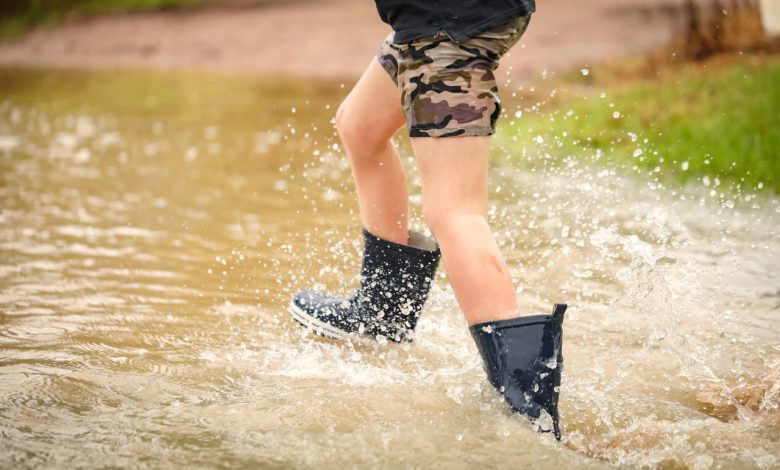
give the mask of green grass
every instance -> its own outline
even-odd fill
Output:
[[[601,163],[623,165],[637,171],[667,176],[682,182],[697,178],[715,185],[719,182],[747,190],[765,188],[780,191],[780,61],[779,57],[756,56],[720,59],[706,64],[689,64],[665,70],[658,79],[650,80],[634,80],[627,84],[591,85],[584,91],[561,93],[549,104],[541,105],[541,112],[528,106],[521,118],[509,118],[499,131],[498,140],[509,149],[520,147],[561,160],[570,156],[576,159],[590,158]],[[508,152],[515,156],[523,152]]]
[[[0,38],[16,36],[37,25],[60,21],[69,16],[78,15],[87,15],[111,12],[128,12],[169,8],[203,3],[204,0],[1,0],[0,5]]]

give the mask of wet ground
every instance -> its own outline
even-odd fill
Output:
[[[346,89],[304,82],[268,83],[225,75],[135,72],[93,73],[0,71],[0,425],[0,467],[424,467],[457,468],[476,467],[589,468],[615,465],[669,468],[775,468],[780,465],[780,233],[780,202],[766,194],[727,193],[713,181],[684,188],[623,168],[597,166],[587,154],[552,163],[543,144],[521,138],[526,170],[510,167],[505,149],[496,147],[491,158],[491,223],[515,278],[518,298],[526,313],[548,313],[553,301],[568,301],[564,348],[566,364],[561,392],[562,445],[534,433],[523,419],[510,415],[484,379],[480,361],[442,269],[412,345],[342,345],[303,332],[285,313],[291,293],[303,286],[346,292],[357,284],[361,231],[349,168],[329,121]],[[419,181],[405,137],[397,138],[410,175],[414,225],[421,226]],[[518,104],[506,101],[509,117]]]

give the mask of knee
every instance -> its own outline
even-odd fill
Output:
[[[488,225],[486,210],[478,200],[462,199],[455,201],[445,197],[437,197],[438,195],[429,195],[427,200],[423,200],[423,217],[434,236],[448,238],[452,235],[458,236],[459,232],[470,232],[474,230],[481,230]]]
[[[423,215],[426,223],[435,237],[444,238],[463,230],[469,230],[475,224],[486,224],[485,218],[481,213],[444,203],[431,203],[423,205]]]
[[[336,113],[335,120],[336,129],[347,151],[348,156],[354,161],[364,161],[368,160],[390,144],[390,136],[385,135],[352,110],[349,105],[348,101],[344,101],[339,107]]]

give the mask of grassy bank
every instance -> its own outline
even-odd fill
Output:
[[[69,16],[77,15],[87,15],[110,12],[125,12],[160,9],[202,3],[204,0],[2,0],[0,4],[0,38],[17,35],[39,24],[60,21]]]
[[[725,184],[748,191],[761,188],[780,191],[780,56],[723,56],[703,63],[688,63],[663,69],[657,78],[616,80],[614,71],[608,67],[580,72],[578,76],[543,90],[545,97],[540,99],[540,91],[521,100],[521,116],[510,116],[500,130],[498,141],[514,151],[508,153],[517,156],[517,165],[530,155],[562,160],[569,156],[579,160],[588,158],[610,165],[624,166],[639,172],[656,174],[683,182],[699,180],[706,184]]]

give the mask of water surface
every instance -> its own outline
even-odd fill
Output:
[[[361,245],[359,220],[351,175],[330,120],[350,85],[280,81],[276,83],[224,75],[130,72],[60,72],[0,71],[0,433],[0,463],[4,467],[344,467],[477,467],[589,468],[616,465],[670,468],[775,468],[780,465],[780,233],[780,203],[766,194],[731,194],[700,183],[682,188],[623,170],[592,165],[588,154],[553,163],[532,139],[511,151],[524,153],[528,163],[523,169],[509,167],[506,149],[496,147],[491,158],[491,224],[516,281],[517,297],[525,313],[547,313],[554,301],[568,301],[564,348],[566,363],[561,394],[563,445],[533,433],[525,421],[511,415],[486,383],[477,354],[442,268],[412,346],[340,344],[309,335],[290,319],[285,309],[294,290],[309,286],[345,293],[356,286]],[[422,227],[419,180],[405,136],[397,136],[411,184],[413,225]],[[530,105],[506,100],[507,113]]]

